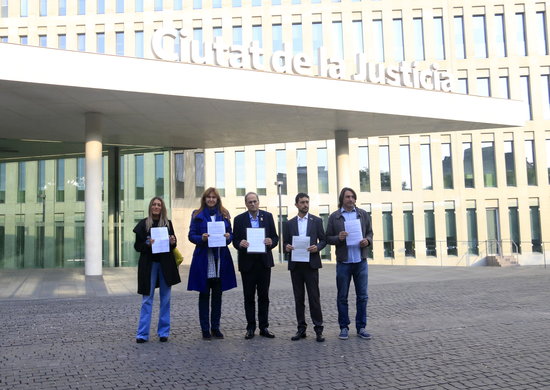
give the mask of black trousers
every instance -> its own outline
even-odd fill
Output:
[[[271,268],[266,268],[261,261],[256,261],[252,269],[247,272],[241,272],[244,297],[244,305],[247,324],[247,330],[256,330],[255,302],[256,292],[258,297],[258,321],[260,329],[264,329],[269,327],[268,317],[269,305],[269,290],[271,274]]]
[[[320,301],[319,280],[319,276],[318,269],[311,269],[308,263],[296,263],[293,270],[290,271],[294,295],[297,323],[298,330],[305,330],[307,327],[305,316],[305,294],[307,289],[308,300],[311,318],[314,325],[315,333],[323,332],[323,319]]]

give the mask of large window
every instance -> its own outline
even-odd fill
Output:
[[[272,37],[273,41],[272,43],[273,51],[279,51],[283,49],[282,27],[282,25],[280,24],[273,24],[272,27]]]
[[[77,5],[77,14],[80,15],[85,15],[86,13],[86,0],[78,0]]]
[[[456,218],[454,206],[451,208],[446,207],[445,214],[446,231],[446,235],[447,255],[456,256],[458,255],[457,241]]]
[[[546,11],[541,11],[536,13],[536,35],[535,44],[536,50],[538,55],[549,55],[548,42],[548,33],[546,21]]]
[[[484,187],[497,187],[496,165],[495,158],[494,141],[487,141],[482,143],[482,153],[483,167]]]
[[[19,162],[18,165],[18,182],[17,189],[18,187],[17,196],[17,203],[25,203],[26,193],[26,162]]]
[[[530,206],[530,215],[531,231],[532,251],[542,253],[542,236],[540,218],[540,211],[538,205],[533,205],[535,206]]]
[[[135,12],[144,12],[144,0],[135,0]]]
[[[442,164],[443,184],[443,189],[454,189],[453,180],[453,167],[452,162],[451,143],[441,143]]]
[[[221,196],[225,196],[225,158],[223,150],[215,153],[215,184]]]
[[[281,194],[286,196],[287,192],[287,178],[286,155],[286,149],[280,149],[276,151],[276,162],[277,182],[281,182]]]
[[[47,16],[47,0],[40,0],[39,3],[39,16]],[[7,4],[7,0],[5,0],[6,2]]]
[[[58,0],[58,15],[61,16],[66,16],[67,6],[67,0]]]
[[[85,51],[86,49],[86,41],[85,34],[83,33],[78,33],[77,36],[77,50],[80,51]]]
[[[468,245],[468,253],[471,254],[475,254],[475,255],[479,254],[478,241],[477,217],[476,208],[467,208],[467,223]]]
[[[384,258],[394,258],[394,245],[393,224],[393,220],[391,208],[390,210],[386,210],[382,212],[383,231],[384,253]],[[385,205],[388,206],[392,205]]]
[[[412,205],[411,203],[407,210],[403,211],[404,238],[405,256],[410,257],[415,257],[415,245],[414,222],[414,217],[412,209]]]
[[[135,56],[139,58],[144,58],[144,32],[142,31],[136,31],[135,34]]]
[[[370,192],[370,180],[369,159],[369,155],[368,146],[362,146],[358,148],[359,166],[359,172],[360,192]],[[549,169],[549,181],[550,179],[550,167]],[[550,146],[550,139],[549,144]]]
[[[511,140],[507,141],[504,141],[504,156],[505,160],[506,178],[507,186],[516,186],[515,158],[514,153],[514,142]]]
[[[155,195],[157,196],[164,197],[164,154],[155,154]]]
[[[434,17],[433,22],[434,20],[434,55],[435,59],[440,60],[445,60],[446,57],[445,52],[444,29],[443,24],[443,17]]]
[[[154,0],[154,11],[159,12],[159,11],[163,11],[163,0]],[[175,6],[174,9],[176,9]],[[175,3],[174,5],[176,5]]]
[[[328,193],[329,191],[328,163],[328,154],[326,148],[318,148],[317,151],[317,160],[318,182],[318,193]]]
[[[494,22],[495,22],[495,49],[497,57],[507,57],[506,43],[504,15],[502,14],[496,14]]]
[[[103,33],[97,33],[96,36],[96,52],[99,53],[105,53],[105,34]]]
[[[56,162],[56,181],[55,179],[56,185],[56,202],[65,202],[65,159],[57,159]]]
[[[306,149],[297,149],[296,152],[297,182],[297,186],[298,192],[302,192],[307,193],[308,191],[307,176],[307,153]]]
[[[474,54],[475,58],[487,58],[487,49],[486,30],[485,15],[473,15],[473,26],[474,48]]]
[[[379,151],[379,155],[380,173],[381,191],[391,191],[391,182],[389,146],[380,146]]]
[[[124,32],[117,32],[115,33],[116,49],[116,55],[123,56],[124,54]]]
[[[425,204],[424,216],[425,230],[425,238],[426,252],[426,256],[437,256],[437,246],[435,224],[435,219],[433,207],[433,204],[430,203],[429,205]]]
[[[333,40],[333,55],[340,59],[344,59],[344,46],[343,27],[341,21],[332,21],[332,28],[333,32],[332,36]]]
[[[463,16],[454,16],[454,29],[455,51],[456,49],[455,55],[457,59],[464,59],[466,56],[465,44],[464,25]]]
[[[524,103],[524,107],[525,112],[530,120],[534,119],[533,118],[532,113],[532,107],[531,92],[529,76],[525,75],[520,77],[521,99]]]
[[[255,152],[256,160],[256,186],[257,190],[256,191],[258,195],[266,195],[266,171],[265,150],[258,150]]]
[[[319,48],[323,47],[323,41],[322,22],[314,22],[312,25],[312,39],[313,57],[313,61],[314,65],[319,65]]]
[[[364,52],[363,26],[362,20],[354,20],[352,23],[354,39],[354,44],[355,54]]]
[[[28,17],[28,0],[20,0],[20,16],[23,17]]]
[[[43,202],[45,198],[46,182],[46,168],[45,170],[46,161],[44,160],[38,160],[37,163],[37,202]]]
[[[490,87],[490,82],[489,77],[480,77],[476,79],[477,83],[477,95],[482,96],[488,97],[491,96]]]
[[[246,193],[246,172],[245,151],[235,151],[235,174],[236,196],[244,196]]]
[[[97,14],[105,14],[105,0],[97,0]]]
[[[516,206],[514,207],[509,207],[509,224],[510,228],[511,250],[514,253],[521,253],[521,236],[520,229],[519,214],[518,207]]]
[[[474,175],[473,157],[472,142],[465,142],[461,145],[463,145],[463,156],[464,178],[464,184],[465,188],[475,188]]]
[[[526,162],[527,184],[530,185],[537,185],[536,159],[535,153],[535,149],[534,140],[525,140],[525,154]]]
[[[293,54],[303,53],[303,39],[302,24],[300,23],[293,23],[292,26],[292,46]]]
[[[510,99],[509,81],[509,77],[507,76],[501,76],[500,75],[499,80],[500,97],[506,99]]]
[[[58,48],[61,49],[66,49],[66,35],[64,34],[59,34],[58,37]]]
[[[415,60],[419,61],[423,61],[425,58],[424,37],[423,28],[423,18],[413,18],[414,43],[414,56]]]
[[[0,163],[0,203],[5,203],[6,201],[6,163]],[[549,181],[550,179],[550,168],[549,170]]]
[[[400,151],[401,173],[401,190],[412,190],[411,172],[410,163],[410,149],[409,145],[400,145]]]
[[[501,250],[499,245],[500,239],[500,230],[499,215],[499,211],[497,207],[490,207],[486,209],[487,235],[487,255],[497,254],[501,254]]]
[[[79,157],[76,161],[77,166],[76,173],[76,201],[85,201],[85,158]]]
[[[124,13],[124,0],[115,0],[115,7],[116,13]]]
[[[205,167],[204,152],[196,152],[195,155],[195,197],[201,197],[205,189]]]
[[[421,155],[422,175],[422,188],[425,190],[432,190],[433,188],[432,172],[431,155],[431,144],[420,144]]]
[[[135,199],[140,200],[144,200],[144,155],[139,154],[134,156],[135,168],[135,177],[134,175],[135,183]]]
[[[184,198],[185,188],[185,166],[184,153],[174,153],[174,176],[175,178],[174,183],[175,189],[174,187],[174,192],[175,198]]]
[[[373,45],[375,52],[375,60],[378,62],[384,62],[385,54],[384,45],[383,23],[382,19],[376,19],[372,21],[373,27],[373,32],[372,37],[373,41]]]
[[[516,13],[516,38],[517,54],[521,56],[527,56],[527,47],[525,27],[525,13]]]
[[[550,120],[550,74],[541,75],[541,89],[540,87],[541,94],[541,98],[542,118],[546,120]]]
[[[393,19],[393,25],[394,43],[393,48],[394,46],[394,61],[403,61],[405,56],[404,51],[403,25],[402,18]]]

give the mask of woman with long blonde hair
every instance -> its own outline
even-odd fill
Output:
[[[167,211],[163,199],[159,197],[153,197],[149,204],[147,217],[138,222],[133,231],[136,235],[134,247],[140,254],[138,266],[138,294],[142,294],[142,300],[139,323],[136,335],[136,343],[148,342],[155,288],[160,287],[160,308],[157,332],[160,342],[167,342],[170,330],[170,306],[171,286],[181,282],[178,270],[172,250],[176,247],[177,241],[171,221],[167,217]],[[154,241],[151,237],[151,229],[165,227],[168,231],[170,246],[170,251],[162,253],[153,253],[152,248]]]

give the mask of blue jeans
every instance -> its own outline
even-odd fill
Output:
[[[367,321],[367,307],[368,295],[367,291],[368,285],[368,267],[366,259],[358,263],[344,263],[338,262],[336,269],[337,296],[338,319],[340,328],[349,328],[350,321],[348,313],[348,295],[352,277],[353,279],[356,295],[356,316],[355,320],[357,330],[366,327]]]
[[[158,279],[160,290],[160,304],[159,317],[157,331],[159,337],[168,337],[170,330],[170,306],[171,286],[168,285],[165,280],[159,262],[153,262],[151,271],[150,294],[142,296],[142,301],[140,317],[137,331],[136,338],[149,339],[149,332],[151,320],[152,308],[154,297],[155,288]]]
[[[202,331],[216,330],[220,330],[221,307],[222,303],[222,295],[221,278],[211,278],[207,280],[207,291],[199,293],[199,318]],[[211,314],[210,311],[210,296],[211,298]]]

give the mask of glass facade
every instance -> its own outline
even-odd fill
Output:
[[[256,162],[256,191],[258,195],[266,195],[267,190],[266,187],[266,167],[265,150],[258,150],[255,152]]]

